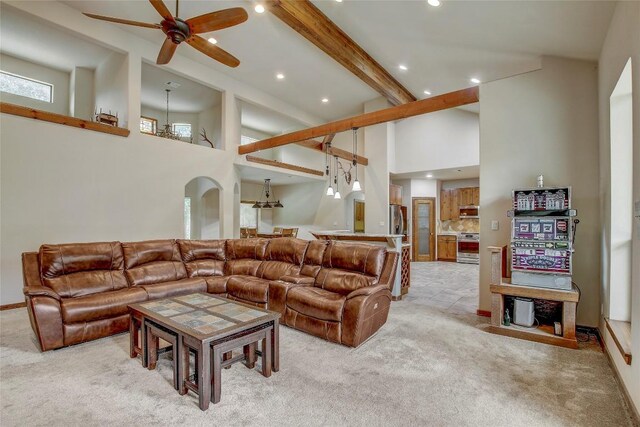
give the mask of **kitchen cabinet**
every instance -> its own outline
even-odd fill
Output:
[[[402,186],[391,184],[389,186],[389,204],[394,205],[402,205]]]
[[[441,190],[440,197],[440,221],[455,220],[459,219],[460,194],[458,189],[451,189],[447,190]]]
[[[473,201],[472,205],[477,206],[481,205],[480,204],[480,196],[479,187],[474,187],[473,190]]]
[[[460,206],[468,206],[473,205],[473,188],[460,188],[459,190]]]
[[[437,259],[440,261],[457,261],[457,237],[454,235],[438,235],[437,240]]]

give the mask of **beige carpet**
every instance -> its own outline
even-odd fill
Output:
[[[138,360],[128,358],[128,335],[124,334],[56,351],[40,353],[34,345],[27,315],[24,308],[0,313],[0,421],[3,426],[26,425],[243,425],[324,425],[547,426],[625,426],[633,425],[620,390],[604,355],[592,346],[578,350],[569,350],[488,334],[478,326],[487,320],[462,312],[450,312],[428,305],[427,284],[439,280],[454,287],[477,278],[477,266],[439,267],[435,264],[416,264],[414,268],[414,281],[409,298],[393,304],[389,321],[377,335],[356,350],[339,346],[285,327],[281,330],[281,371],[268,379],[238,363],[223,373],[222,401],[205,412],[199,411],[195,395],[180,396],[172,389],[169,354],[162,355],[157,372],[143,369]]]

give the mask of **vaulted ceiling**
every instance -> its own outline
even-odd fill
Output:
[[[418,98],[426,98],[425,89],[435,95],[470,86],[469,77],[477,77],[483,81],[491,81],[538,68],[540,55],[553,55],[592,60],[597,59],[614,7],[614,2],[581,1],[443,1],[439,8],[430,7],[424,0],[404,1],[326,1],[313,1],[319,8]],[[213,61],[188,46],[181,46],[177,52],[254,86],[310,113],[329,121],[361,112],[362,103],[380,95],[269,12],[258,14],[253,9],[254,1],[199,1],[181,0],[180,16],[186,18],[225,8],[242,6],[250,13],[246,23],[209,34],[218,40],[218,45],[235,55],[242,62],[238,68],[232,69]],[[147,1],[135,0],[110,1],[81,0],[64,2],[79,11],[150,22],[160,22],[159,16]],[[159,49],[165,36],[159,31],[119,25],[119,27],[156,43]],[[175,0],[165,0],[168,8],[175,11]],[[282,81],[275,78],[277,72],[286,75]],[[398,68],[399,64],[407,65],[406,72]],[[320,102],[326,96],[328,103]]]

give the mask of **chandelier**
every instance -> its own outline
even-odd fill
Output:
[[[352,176],[351,171],[355,166],[355,179],[353,183],[352,191],[362,191],[358,178],[357,151],[357,128],[353,128],[353,142],[352,161],[347,170],[338,159],[338,157],[334,155],[334,165],[333,185],[331,182],[331,170],[332,166],[329,160],[329,154],[331,151],[331,144],[330,142],[326,144],[325,151],[326,175],[330,177],[329,187],[327,188],[326,195],[328,196],[332,196],[336,199],[341,199],[341,195],[339,191],[339,186],[338,173],[340,172],[344,178],[347,186],[351,185]]]
[[[270,201],[270,197],[271,197],[273,193],[271,189],[271,184],[270,179],[265,179],[259,201],[256,201],[252,207],[257,209],[262,208],[262,209],[281,208],[283,207],[279,200],[274,201]],[[263,195],[266,201],[262,202]]]
[[[171,91],[170,89],[165,89],[166,93],[166,121],[163,129],[158,130],[156,133],[157,136],[170,139],[176,140],[180,140],[180,135],[173,131],[172,126],[169,122],[169,95]]]

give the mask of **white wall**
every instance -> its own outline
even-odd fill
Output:
[[[68,115],[69,111],[69,93],[70,73],[42,65],[20,59],[15,57],[0,53],[0,69],[18,75],[47,83],[53,84],[53,102],[50,103],[3,92],[0,95],[0,101],[6,102],[42,110],[64,115]]]
[[[208,143],[204,141],[200,135],[203,129],[205,129],[207,138],[213,143],[215,148],[220,149],[222,148],[222,109],[221,105],[218,105],[199,112],[197,117],[198,123],[198,127],[194,133],[194,143],[207,147],[211,147]]]
[[[129,58],[125,55],[113,52],[101,63],[98,66],[95,71],[95,84],[94,82],[96,111],[106,113],[117,114],[119,121],[118,126],[128,128],[129,115],[128,92],[129,84],[134,82],[129,82],[129,75],[128,71],[129,63]],[[130,130],[135,131],[139,129],[138,124],[138,120],[132,125]]]
[[[185,185],[195,176],[207,176],[217,179],[230,201],[237,178],[233,161],[235,154],[177,142],[164,142],[155,137],[132,132],[128,139],[10,115],[2,114],[0,132],[1,167],[0,178],[2,197],[0,235],[0,304],[8,304],[23,301],[20,253],[27,251],[36,251],[42,243],[109,241],[129,241],[164,238],[183,237],[183,204]],[[224,221],[224,237],[233,236],[233,221]],[[233,216],[233,205],[229,202],[222,207],[226,218]]]
[[[220,193],[217,183],[209,178],[200,176],[194,179],[185,185],[185,197],[191,197],[191,216],[190,220],[191,232],[191,239],[208,239],[219,238],[221,235],[220,224]]]
[[[479,119],[477,114],[457,109],[451,109],[413,117],[395,123],[395,160],[391,165],[391,173],[403,173],[444,169],[456,167],[479,165]]]
[[[598,278],[600,274],[599,254],[600,232],[600,200],[598,192],[598,177],[597,68],[596,63],[546,57],[542,61],[542,70],[480,85],[481,108],[480,119],[480,202],[482,209],[480,224],[480,310],[490,310],[490,258],[487,254],[487,246],[504,246],[510,241],[510,222],[506,215],[511,206],[511,191],[515,188],[536,186],[536,175],[543,174],[547,186],[572,185],[572,206],[577,209],[580,222],[575,243],[573,279],[582,290],[577,317],[579,325],[597,326],[600,301]],[[500,230],[491,231],[491,220],[499,220]]]
[[[95,73],[93,69],[81,67],[76,67],[71,71],[70,80],[69,115],[86,120],[93,120],[95,105],[95,90],[94,86],[95,78]]]
[[[612,338],[604,324],[603,317],[609,315],[610,269],[610,261],[611,251],[610,242],[612,227],[611,206],[612,194],[611,190],[610,123],[609,98],[629,58],[631,58],[633,71],[632,79],[633,91],[633,199],[637,204],[640,199],[640,27],[640,2],[618,2],[600,57],[598,70],[599,82],[599,112],[600,134],[599,152],[600,156],[600,170],[601,218],[601,231],[603,235],[599,245],[602,267],[600,294],[604,311],[599,323],[601,333],[609,353],[628,393],[635,405],[636,413],[640,408],[640,364],[635,356],[640,354],[640,276],[640,227],[639,220],[635,219],[633,225],[634,229],[632,245],[632,304],[631,308],[632,352],[634,360],[631,366],[625,364]]]

